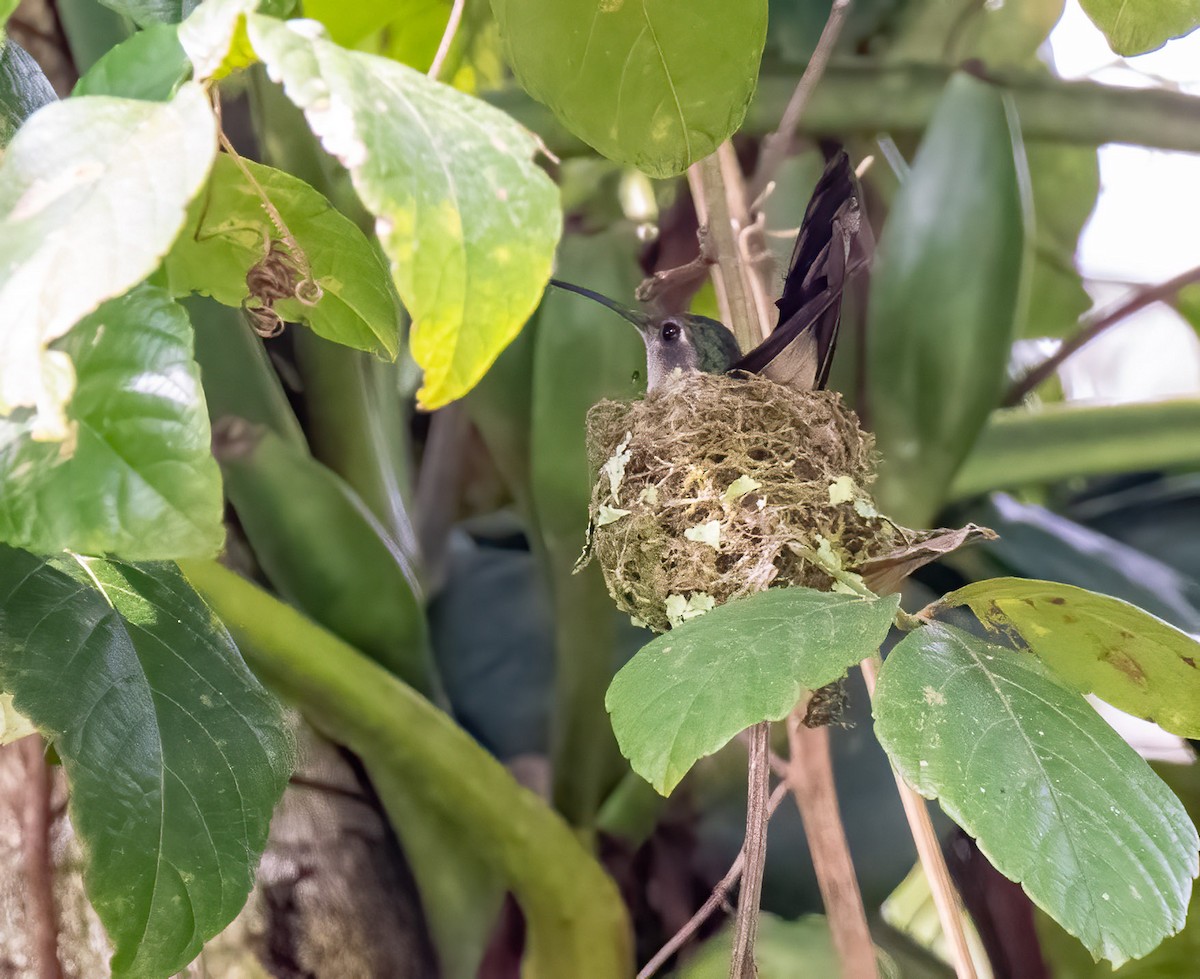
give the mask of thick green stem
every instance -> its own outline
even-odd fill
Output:
[[[306,330],[298,330],[295,339],[298,363],[303,382],[308,415],[308,434],[314,455],[348,482],[383,524],[411,563],[419,564],[417,539],[409,514],[412,485],[409,441],[406,427],[407,413],[400,399],[394,366],[382,363],[368,355],[327,341]]]
[[[528,979],[558,979],[569,976],[624,979],[632,972],[632,942],[628,916],[614,883],[576,839],[571,829],[533,794],[517,785],[505,769],[446,715],[375,663],[255,586],[214,562],[183,562],[189,580],[229,628],[250,667],[278,695],[296,707],[323,733],[354,751],[362,759],[401,838],[414,810],[439,821],[443,828],[499,873],[524,911],[528,929],[523,974]],[[439,854],[413,854],[437,872]]]
[[[1118,142],[1200,153],[1200,97],[1159,89],[1127,89],[1090,82],[1071,82],[1028,71],[1003,71],[990,78],[1011,93],[1025,140],[1089,145]],[[905,64],[889,65],[863,58],[831,63],[807,106],[797,132],[811,136],[835,135],[874,138],[883,131],[897,137],[922,133],[953,69],[949,66]],[[561,156],[582,153],[587,148],[562,128],[548,110],[514,89],[487,96],[540,135],[552,151]],[[742,131],[751,135],[774,131],[795,86],[795,69],[765,68]]]

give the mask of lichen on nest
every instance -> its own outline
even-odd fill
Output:
[[[878,513],[867,490],[875,475],[874,441],[834,391],[799,392],[758,376],[694,374],[638,402],[599,402],[588,414],[588,453],[597,478],[591,500],[591,554],[601,563],[610,593],[620,608],[659,632],[720,603],[778,585],[798,585],[827,590],[838,586],[830,569],[847,571],[912,543],[910,534]]]

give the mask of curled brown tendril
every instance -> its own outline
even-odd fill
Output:
[[[284,320],[273,306],[279,300],[295,299],[307,306],[315,305],[323,295],[321,287],[310,275],[303,272],[289,245],[278,238],[270,240],[265,256],[250,268],[246,275],[247,295],[240,306],[248,323],[261,338],[272,338],[284,332]]]

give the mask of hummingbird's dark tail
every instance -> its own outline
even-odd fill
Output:
[[[636,311],[592,290],[561,280],[551,278],[548,285],[567,291],[572,292],[593,300],[615,312],[636,326],[642,327],[643,319]]]
[[[780,298],[778,323],[768,338],[732,368],[762,375],[800,389],[824,388],[830,368],[840,321],[842,294],[847,280],[868,263],[872,242],[870,229],[860,208],[861,191],[845,151],[839,151],[829,162],[812,195],[801,226]]]

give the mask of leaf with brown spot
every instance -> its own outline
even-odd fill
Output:
[[[1194,665],[1200,646],[1194,638],[1141,609],[1121,600],[1065,584],[1030,579],[1003,578],[974,583],[942,598],[937,606],[947,608],[966,605],[988,628],[1014,630],[1031,650],[1067,682],[1083,693],[1092,693],[1121,710],[1154,721],[1168,731],[1186,737],[1200,737],[1200,674]]]

